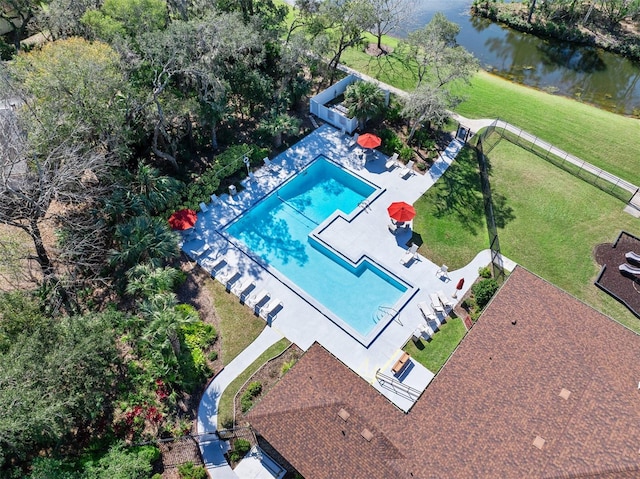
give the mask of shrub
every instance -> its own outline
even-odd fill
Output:
[[[255,397],[259,395],[262,391],[262,385],[261,383],[256,381],[251,383],[250,384],[247,390],[248,393],[253,397]]]
[[[406,162],[411,161],[414,157],[414,153],[413,149],[407,146],[402,146],[400,149],[399,155],[402,160]]]
[[[382,150],[385,154],[390,155],[395,152],[399,152],[404,146],[404,145],[400,138],[396,134],[395,132],[389,129],[383,129],[379,135],[382,141]]]
[[[241,438],[237,438],[233,443],[233,449],[229,455],[230,460],[233,462],[237,462],[243,458],[251,448],[251,445],[249,441]]]
[[[262,391],[262,384],[259,382],[252,382],[244,393],[241,397],[241,409],[244,414],[252,407],[254,398],[259,395]]]
[[[211,350],[208,355],[208,359],[213,362],[217,360],[218,356],[218,354],[216,350]]]
[[[490,268],[488,267],[490,266],[487,266],[479,268],[478,272],[481,278],[483,278],[488,279],[492,277],[492,273]]]
[[[296,360],[297,359],[293,359],[289,361],[282,364],[281,373],[283,375],[295,364]]]
[[[207,473],[205,468],[201,466],[195,466],[192,462],[188,462],[178,466],[178,472],[181,479],[207,479]]]
[[[493,279],[483,279],[472,286],[472,291],[478,306],[481,310],[489,302],[499,287],[498,283]]]

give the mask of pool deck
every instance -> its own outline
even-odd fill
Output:
[[[388,229],[390,221],[387,211],[389,204],[396,201],[414,202],[428,190],[450,165],[463,144],[455,139],[425,175],[417,172],[401,177],[399,166],[387,171],[384,165],[388,157],[374,150],[366,164],[349,144],[352,138],[325,124],[274,159],[272,168],[264,167],[256,171],[254,179],[243,182],[246,187],[233,197],[222,195],[218,203],[210,203],[208,211],[199,213],[195,232],[183,242],[183,250],[208,271],[223,256],[222,273],[234,269],[239,272],[233,279],[251,277],[256,285],[255,291],[267,289],[271,298],[281,299],[283,307],[270,322],[270,327],[305,350],[317,341],[403,411],[408,411],[433,378],[433,373],[414,361],[410,361],[398,376],[394,376],[391,369],[402,353],[401,349],[418,327],[425,322],[417,306],[422,300],[430,304],[429,294],[441,291],[450,299],[460,278],[465,278],[464,289],[457,294],[461,298],[478,276],[478,269],[490,263],[489,250],[482,251],[465,267],[442,276],[437,275],[440,266],[421,256],[403,266],[400,261],[408,247],[411,231],[393,234]],[[367,347],[321,313],[292,289],[227,240],[219,231],[236,217],[316,158],[320,153],[380,188],[384,191],[368,204],[362,204],[350,219],[336,218],[321,234],[322,239],[348,257],[357,258],[364,254],[412,286],[412,295],[406,304],[396,305],[397,314]],[[194,252],[207,243],[209,248],[199,257]],[[515,266],[504,258],[506,270],[511,270]],[[381,374],[394,380],[384,380]]]

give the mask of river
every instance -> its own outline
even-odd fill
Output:
[[[442,12],[450,20],[461,26],[458,42],[477,57],[484,69],[512,81],[552,93],[576,99],[616,113],[640,116],[640,65],[613,54],[598,49],[542,39],[504,27],[486,20],[469,16],[470,0],[417,0],[409,21],[401,29],[391,34],[403,38],[411,31],[422,27],[429,22],[435,12]]]

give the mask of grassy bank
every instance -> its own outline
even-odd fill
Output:
[[[502,253],[538,275],[636,330],[640,332],[640,322],[624,307],[594,286],[593,282],[600,268],[594,261],[593,252],[596,245],[613,241],[621,229],[640,235],[640,225],[637,219],[623,212],[623,203],[585,182],[508,142],[502,140],[490,154],[492,189]],[[417,203],[419,219],[413,223],[424,241],[421,251],[437,263],[444,262],[453,268],[467,263],[475,252],[488,247],[487,235],[477,177],[477,168],[474,156],[464,152],[437,184]],[[443,198],[449,188],[454,198]]]

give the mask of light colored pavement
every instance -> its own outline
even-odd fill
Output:
[[[281,334],[273,328],[266,327],[254,342],[250,345],[215,377],[208,386],[201,399],[198,410],[197,427],[197,432],[200,436],[199,444],[204,463],[211,477],[223,479],[232,479],[240,477],[231,468],[223,455],[227,450],[226,442],[220,441],[215,433],[217,425],[218,408],[221,394],[236,377],[240,374],[250,365],[267,349],[282,338]]]
[[[394,235],[388,231],[389,219],[386,207],[393,201],[415,202],[445,172],[462,146],[461,142],[453,141],[427,173],[401,176],[398,167],[387,171],[385,164],[387,157],[378,152],[373,153],[368,162],[349,148],[350,138],[326,124],[273,160],[275,168],[263,168],[255,173],[255,178],[245,183],[246,189],[233,196],[222,195],[217,203],[210,203],[208,211],[199,213],[196,234],[184,242],[183,249],[190,255],[206,242],[210,247],[197,261],[204,268],[209,270],[224,256],[225,262],[222,271],[233,268],[241,272],[236,278],[251,277],[256,284],[256,290],[265,289],[283,301],[284,307],[256,341],[221,372],[211,383],[203,397],[198,416],[198,434],[215,432],[219,396],[229,383],[270,345],[284,336],[305,350],[317,341],[403,411],[408,411],[433,377],[433,373],[413,361],[394,385],[378,379],[377,372],[392,377],[391,368],[401,353],[401,349],[419,325],[425,322],[417,307],[419,301],[429,301],[429,294],[441,291],[451,299],[459,278],[465,278],[464,289],[458,293],[461,298],[478,276],[478,269],[491,261],[489,251],[481,252],[465,267],[442,276],[436,274],[440,266],[423,257],[404,265],[399,262],[406,251],[411,232]],[[367,257],[409,286],[408,292],[392,308],[397,314],[378,330],[375,339],[370,344],[348,332],[312,303],[281,275],[263,266],[248,253],[230,242],[224,234],[224,226],[316,158],[320,153],[378,187],[378,191],[350,215],[335,214],[318,228],[320,238],[348,258]],[[235,477],[223,456],[226,444],[217,440],[216,435],[205,435],[200,442],[207,469],[217,477]]]

